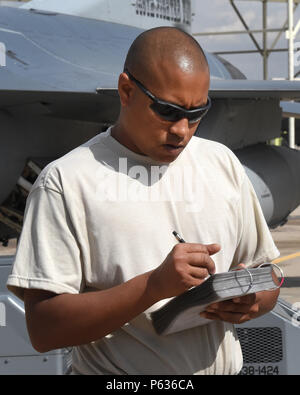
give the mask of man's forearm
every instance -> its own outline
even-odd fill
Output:
[[[144,311],[157,301],[155,296],[149,286],[151,272],[148,272],[116,287],[106,290],[75,295],[69,294],[64,294],[50,297],[37,303],[33,303],[25,300],[26,311],[28,316],[27,323],[33,346],[40,352],[46,352],[53,349],[90,343],[99,339],[119,328],[131,320]]]
[[[259,316],[265,314],[273,309],[275,306],[280,293],[279,289],[272,291],[263,291],[258,293],[257,296],[259,307]]]

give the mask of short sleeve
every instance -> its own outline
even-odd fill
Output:
[[[24,219],[24,223],[17,250],[12,272],[7,281],[7,288],[17,296],[23,300],[24,288],[47,290],[57,294],[66,293],[79,293],[81,288],[82,278],[80,251],[66,206],[63,194],[55,190],[38,186],[30,194],[27,201]]]
[[[277,258],[280,254],[275,244],[265,219],[258,199],[254,189],[246,173],[241,188],[241,193],[237,208],[238,220],[239,240],[231,267],[232,268],[236,266],[240,263],[244,264],[248,267],[257,265],[265,262],[269,262]]]

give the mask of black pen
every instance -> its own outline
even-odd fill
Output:
[[[179,234],[175,231],[173,231],[173,234],[177,240],[181,243],[185,243],[185,240],[181,238]]]

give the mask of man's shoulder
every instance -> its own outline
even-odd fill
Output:
[[[238,184],[241,184],[243,182],[245,175],[245,171],[242,164],[232,150],[228,147],[221,143],[214,141],[194,136],[191,140],[190,153],[199,164],[201,166],[208,169],[208,168],[215,172],[222,174],[232,181],[234,181]]]
[[[66,180],[70,181],[81,178],[81,174],[87,173],[95,160],[93,153],[93,147],[100,144],[100,136],[99,134],[86,142],[70,151],[64,155],[48,164],[42,171],[33,186],[31,192],[38,188],[43,188],[52,190],[59,193],[63,193],[63,185]]]
[[[238,164],[240,163],[238,159],[234,153],[230,148],[223,144],[219,142],[214,141],[195,136],[193,136],[191,140],[191,151],[194,153],[200,153],[205,156],[211,157],[215,157],[223,159],[228,158],[232,160]]]

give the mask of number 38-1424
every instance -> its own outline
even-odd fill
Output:
[[[279,367],[275,365],[271,365],[255,366],[249,365],[243,367],[240,373],[240,375],[279,375]]]

